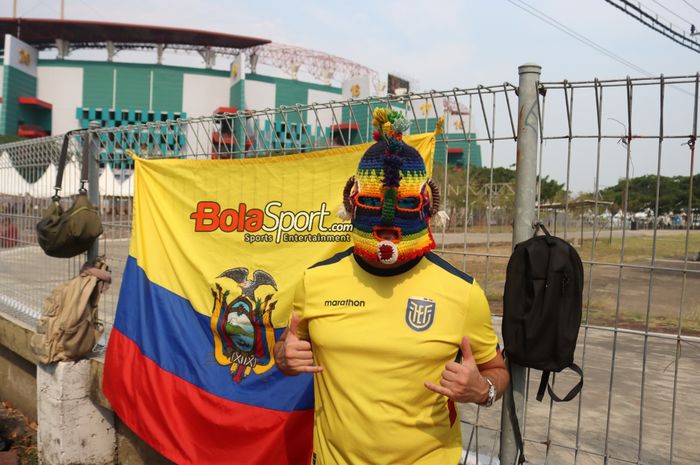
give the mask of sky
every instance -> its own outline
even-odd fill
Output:
[[[318,50],[351,60],[376,70],[381,77],[393,72],[411,79],[413,90],[441,90],[518,82],[518,65],[535,62],[542,67],[542,81],[578,81],[631,77],[695,75],[699,68],[700,54],[679,45],[648,28],[602,0],[452,0],[430,1],[406,0],[300,1],[142,0],[65,0],[65,18],[148,24],[199,29],[266,38],[275,42]],[[641,0],[642,6],[679,31],[688,30],[693,22],[700,30],[700,0]],[[569,187],[572,192],[592,191],[596,149],[585,145],[572,150],[575,161],[569,163]],[[684,91],[668,91],[665,111],[665,124],[670,127],[690,127],[688,113],[694,101],[691,86]],[[626,148],[621,144],[613,144],[607,148],[599,185],[611,185],[625,173]],[[564,183],[568,148],[554,142],[544,147],[542,172]],[[689,174],[687,148],[672,140],[663,150],[662,174]],[[19,17],[59,17],[61,3],[57,0],[17,0]],[[634,175],[657,172],[658,148],[640,143],[631,157]],[[623,99],[609,99],[614,102],[605,116],[604,130],[623,133],[627,119]],[[510,145],[495,149],[493,165],[510,166],[514,161],[514,150]],[[533,16],[535,9],[579,34],[580,41]],[[563,99],[550,113],[558,118],[547,125],[556,132],[565,126]],[[643,117],[640,124],[648,132],[658,131],[658,108],[656,114]],[[644,96],[636,100],[639,109],[658,106],[658,96]],[[629,64],[624,64],[582,43],[586,38]],[[202,62],[195,57],[165,57],[165,63],[176,64],[188,59],[198,67]],[[0,1],[0,16],[12,16],[12,0]],[[594,108],[593,97],[584,97],[577,106],[582,112]],[[580,131],[587,131],[593,117],[590,112],[580,117],[586,120]],[[490,164],[491,146],[482,146],[486,165]],[[228,62],[220,59],[216,67],[227,68]],[[95,59],[104,59],[105,52],[89,52],[97,55]],[[483,125],[475,122],[475,129],[485,131]],[[154,60],[153,56],[145,54],[145,61]]]

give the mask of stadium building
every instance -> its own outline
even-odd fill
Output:
[[[0,74],[0,134],[31,138],[63,133],[74,128],[85,128],[94,120],[104,127],[119,127],[132,124],[167,121],[272,108],[386,95],[386,88],[373,70],[347,60],[316,51],[275,44],[266,39],[205,31],[156,26],[50,19],[0,18],[0,31],[4,36]],[[352,119],[346,109],[341,116],[327,112],[317,115],[291,112],[283,122],[275,118],[246,122],[257,126],[255,131],[247,131],[238,118],[200,134],[183,134],[175,123],[166,127],[167,134],[137,134],[141,146],[164,154],[177,155],[188,136],[211,140],[212,146],[225,147],[245,139],[245,148],[256,144],[255,138],[269,138],[267,146],[282,149],[311,146],[309,138],[324,137],[339,144],[359,143],[361,133],[366,141],[371,133],[370,107],[357,104]],[[467,119],[467,115],[452,119],[446,130],[448,139],[455,139],[446,151],[440,142],[436,148],[436,161],[442,162],[447,154],[450,164],[465,165],[468,153],[473,166],[481,166],[480,146],[474,142],[467,147],[461,125]],[[163,63],[164,52],[182,52],[200,55],[205,66],[174,66]],[[412,132],[433,130],[436,122],[431,102],[424,101]],[[156,56],[152,63],[115,61],[116,53],[133,50],[150,51]],[[96,48],[106,54],[106,60],[70,59],[73,51]],[[408,82],[389,75],[389,92],[407,91]],[[289,77],[257,72],[263,67],[284,71]],[[217,60],[230,66],[224,70],[215,68]]]

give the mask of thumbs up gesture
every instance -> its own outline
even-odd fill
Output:
[[[275,345],[274,349],[275,363],[279,370],[286,375],[293,376],[302,373],[317,373],[322,371],[322,367],[314,365],[311,343],[298,337],[298,329],[301,319],[298,315],[293,313],[289,325]]]
[[[451,399],[456,402],[465,403],[469,402],[478,403],[482,403],[487,399],[489,386],[485,379],[481,376],[471,351],[469,338],[465,336],[462,339],[460,346],[462,354],[462,360],[460,364],[454,361],[447,363],[440,379],[439,385],[426,381],[424,384],[427,389],[443,395]]]

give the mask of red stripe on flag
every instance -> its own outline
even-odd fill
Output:
[[[456,408],[454,403],[451,399],[447,401],[449,414],[450,428],[454,425],[457,418],[457,413]]]
[[[103,390],[118,417],[142,439],[167,458],[181,465],[296,465],[310,462],[312,447],[313,410],[282,412],[230,401],[211,394],[192,384],[166,371],[144,355],[135,343],[116,329],[112,329],[106,356]],[[182,406],[192,407],[184,410]]]

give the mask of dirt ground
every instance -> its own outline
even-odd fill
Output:
[[[5,465],[38,465],[36,436],[37,430],[37,424],[33,422],[29,422],[19,411],[13,408],[11,402],[3,400],[0,404],[0,464]]]
[[[676,259],[657,260],[655,266],[660,267],[652,271],[642,268],[626,268],[620,271],[619,267],[611,266],[593,265],[587,276],[591,276],[591,292],[584,286],[584,308],[588,300],[590,309],[588,324],[614,326],[616,319],[623,325],[638,329],[647,329],[668,333],[680,332],[686,335],[700,335],[700,274],[692,273],[682,274],[683,261]],[[700,262],[688,263],[688,269],[700,270]],[[648,266],[652,264],[648,261],[635,263],[641,266]]]

